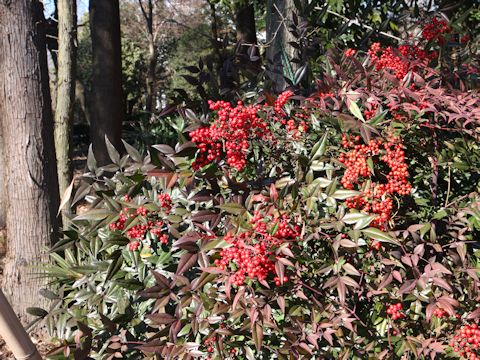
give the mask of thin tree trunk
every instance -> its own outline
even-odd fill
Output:
[[[105,143],[106,136],[117,149],[121,149],[121,133],[124,114],[124,99],[122,87],[121,46],[120,33],[119,0],[90,0],[90,20],[92,43],[93,62],[92,93],[91,134],[91,139],[95,156],[100,166],[111,162],[108,155]]]
[[[50,246],[58,237],[58,225],[56,215],[58,207],[58,186],[56,168],[50,93],[48,75],[43,12],[43,6],[38,0],[23,0],[9,1],[1,0],[0,5],[0,70],[0,115],[2,122],[4,141],[4,148],[9,150],[6,157],[7,171],[7,194],[9,207],[7,217],[7,230],[8,246],[2,288],[25,325],[30,317],[26,313],[26,307],[41,306],[44,302],[37,292],[46,284],[46,280],[34,275],[39,272],[38,265],[46,260],[44,248]]]
[[[272,87],[275,92],[282,92],[286,87],[287,83],[283,76],[292,77],[295,72],[296,65],[291,61],[295,56],[296,49],[291,44],[295,39],[288,29],[292,22],[292,15],[296,10],[293,0],[268,0],[267,5],[267,42],[269,45],[266,52],[266,56],[268,63],[268,74],[272,82]]]
[[[208,0],[209,5],[210,9],[211,23],[212,41],[213,43],[214,51],[219,62],[219,66],[221,67],[223,62],[223,57],[220,50],[219,36],[218,29],[218,21],[216,13],[216,7],[215,3],[210,0]]]
[[[76,37],[76,1],[66,0],[57,0],[59,44],[58,55],[57,86],[57,95],[55,117],[55,128],[54,130],[58,177],[60,196],[63,196],[71,181],[72,173],[71,163],[70,144],[71,125],[73,122],[73,116],[75,97]],[[62,224],[65,227],[69,221],[69,214],[71,216],[70,201],[63,207],[62,214]]]
[[[156,74],[157,58],[153,36],[149,41],[148,63],[149,63],[147,75],[147,89],[146,106],[146,110],[151,114],[153,114],[155,110],[155,94]]]
[[[244,62],[251,65],[255,68],[259,68],[260,62],[259,52],[257,47],[257,42],[255,18],[255,10],[253,4],[247,2],[242,4],[238,3],[236,4],[235,15],[236,33],[237,39],[238,53]],[[255,59],[256,56],[259,59]]]
[[[146,111],[153,115],[155,109],[155,95],[156,78],[157,56],[154,31],[153,10],[154,5],[152,0],[148,0],[147,8],[144,7],[142,0],[139,0],[139,4],[147,26],[148,40],[148,67],[146,79],[146,88],[147,92],[146,101]]]

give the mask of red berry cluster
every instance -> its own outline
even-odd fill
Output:
[[[287,90],[280,94],[274,103],[274,109],[276,113],[280,114],[284,114],[283,108],[284,106],[287,102],[290,97],[294,95],[293,91],[289,90]]]
[[[192,142],[196,143],[199,151],[196,159],[192,165],[193,169],[196,170],[215,161],[220,161],[225,155],[228,165],[240,171],[245,167],[246,163],[247,152],[252,139],[259,139],[261,140],[272,139],[271,131],[266,120],[259,116],[260,110],[264,110],[268,105],[253,105],[245,106],[240,100],[234,108],[230,103],[223,101],[209,101],[210,110],[217,112],[217,116],[209,127],[203,127],[190,132],[189,134]],[[279,95],[275,101],[273,106],[275,113],[273,117],[276,120],[281,120],[283,125],[288,125],[288,131],[305,131],[307,126],[304,121],[298,127],[294,121],[287,121],[283,107],[288,100],[294,93],[288,90]]]
[[[110,230],[123,232],[125,229],[125,224],[128,219],[138,217],[140,220],[138,224],[128,229],[125,234],[131,241],[129,244],[129,249],[133,251],[137,250],[140,246],[141,241],[145,240],[147,233],[150,233],[155,236],[161,244],[168,244],[168,235],[164,233],[166,226],[165,222],[160,218],[161,214],[157,212],[150,212],[143,206],[141,206],[136,209],[125,207],[120,211],[118,220],[113,223],[109,224]],[[167,212],[172,208],[171,200],[168,194],[161,194],[159,197],[161,207]],[[124,201],[129,202],[130,198],[126,194],[123,198]]]
[[[462,326],[453,339],[448,345],[453,348],[453,351],[457,353],[461,356],[471,360],[480,360],[480,357],[477,352],[480,342],[480,330],[475,323],[471,325],[466,325]]]
[[[469,35],[467,35],[469,34],[465,35],[460,38],[460,42],[463,44],[464,44],[468,43],[471,39]]]
[[[437,41],[441,46],[445,40],[443,34],[451,32],[451,29],[446,20],[441,18],[433,17],[431,21],[424,26],[422,33],[423,38],[427,41]]]
[[[402,59],[394,53],[392,47],[388,47],[385,49],[380,49],[379,43],[374,43],[369,50],[368,53],[370,56],[371,60],[375,65],[376,70],[380,70],[385,69],[390,70],[394,74],[397,79],[403,79],[410,69],[410,65],[409,62]]]
[[[408,170],[405,160],[405,156],[402,145],[398,138],[390,137],[385,143],[378,139],[372,139],[367,145],[358,143],[360,139],[359,135],[350,140],[346,135],[342,135],[342,147],[349,152],[340,153],[339,161],[345,165],[346,169],[341,180],[341,185],[347,189],[352,189],[356,188],[363,193],[346,200],[346,207],[353,208],[369,213],[377,214],[377,216],[372,222],[372,226],[376,226],[381,229],[385,229],[385,223],[390,219],[393,206],[393,201],[390,196],[396,194],[403,195],[407,195],[411,192],[412,186],[407,182]],[[381,183],[372,181],[372,172],[368,165],[368,159],[372,159],[372,164],[383,164],[388,170],[386,177],[387,183]]]
[[[204,340],[204,344],[207,348],[207,352],[209,353],[213,353],[214,352],[214,348],[216,340],[216,337],[214,336],[209,338],[208,338]]]
[[[220,259],[215,260],[215,265],[222,270],[233,267],[234,271],[231,277],[232,283],[237,286],[241,286],[245,281],[246,277],[260,281],[265,281],[270,274],[274,275],[273,281],[278,287],[283,282],[289,281],[285,275],[282,279],[276,274],[275,265],[275,259],[279,259],[280,255],[275,258],[274,252],[276,248],[285,243],[296,239],[300,233],[300,229],[298,225],[292,225],[285,214],[279,217],[265,216],[257,212],[251,220],[252,231],[242,232],[236,235],[227,233],[224,239],[233,246],[223,249],[220,253]]]
[[[161,207],[167,212],[169,212],[170,211],[172,207],[172,203],[171,198],[168,194],[164,193],[158,195],[158,199]]]
[[[389,305],[388,309],[387,307],[387,314],[391,316],[392,320],[396,320],[405,317],[405,315],[400,311],[403,309],[403,305],[401,303],[398,303],[396,304]]]
[[[356,54],[356,50],[350,48],[345,51],[345,56],[348,58],[352,57]]]
[[[443,309],[439,307],[438,307],[434,309],[433,314],[435,316],[438,318],[441,318],[446,316],[447,314],[447,312]]]
[[[217,117],[209,127],[201,128],[193,131],[189,134],[193,142],[197,144],[199,151],[197,158],[193,164],[194,169],[200,168],[214,161],[220,160],[223,153],[226,153],[227,163],[238,170],[242,170],[246,163],[246,155],[249,145],[249,138],[256,137],[261,139],[266,137],[269,132],[266,124],[264,120],[258,116],[259,105],[244,106],[240,100],[234,108],[229,102],[221,101],[214,102],[209,100],[210,109],[217,112]]]
[[[376,71],[384,69],[391,71],[397,79],[402,80],[410,70],[414,70],[418,68],[419,65],[426,65],[428,61],[436,57],[436,51],[428,52],[422,49],[417,45],[402,45],[397,48],[388,47],[384,49],[381,47],[379,43],[373,43],[368,51],[371,61],[375,66]]]
[[[378,106],[377,104],[372,104],[370,109],[368,109],[364,110],[364,115],[367,120],[372,118],[376,115]]]

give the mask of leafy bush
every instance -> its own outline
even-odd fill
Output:
[[[275,98],[264,93],[253,102],[210,102],[211,115],[198,118],[190,109],[181,110],[186,122],[176,125],[180,141],[176,146],[155,145],[145,159],[127,143],[124,157],[109,145],[113,165],[98,169],[92,155],[73,202],[85,199],[92,209],[77,216],[52,254],[53,264],[47,266],[56,290],[49,296],[56,299],[45,317],[53,336],[64,340],[58,351],[97,358],[138,358],[154,354],[163,359],[194,358],[210,359],[373,358],[426,358],[464,356],[474,360],[478,354],[479,253],[477,240],[480,226],[479,166],[480,102],[477,92],[453,89],[445,76],[427,65],[435,63],[439,37],[426,36],[416,45],[384,49],[374,44],[368,53],[330,54],[316,93],[306,98],[287,91]]]

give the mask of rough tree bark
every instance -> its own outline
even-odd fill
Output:
[[[57,0],[58,20],[58,56],[56,105],[55,116],[55,126],[54,130],[58,177],[60,196],[62,196],[70,184],[72,175],[70,145],[70,131],[73,120],[73,115],[75,99],[76,37],[76,1],[66,0]],[[69,201],[62,209],[62,222],[63,226],[67,225],[71,211]]]
[[[48,75],[43,12],[43,6],[39,0],[0,0],[0,70],[0,114],[6,150],[7,178],[7,200],[9,205],[7,217],[7,230],[8,246],[2,288],[24,324],[31,318],[26,313],[26,307],[42,306],[42,298],[37,291],[45,285],[45,280],[34,275],[40,270],[34,267],[46,259],[44,248],[49,246],[58,238],[58,225],[56,215],[59,201],[56,168],[50,93]]]
[[[5,160],[4,153],[5,155],[4,143],[1,123],[0,126],[0,229],[5,228],[6,224],[7,201],[6,200],[6,182],[5,175],[6,177],[5,166]]]
[[[283,76],[292,76],[295,72],[296,65],[290,61],[295,57],[296,50],[291,44],[295,39],[288,29],[292,22],[292,15],[296,10],[295,5],[293,0],[267,0],[267,43],[269,46],[266,52],[268,74],[272,82],[272,87],[275,92],[280,92],[284,90],[287,84]]]
[[[105,135],[110,141],[117,149],[121,149],[121,133],[124,114],[124,99],[122,87],[121,46],[120,33],[119,0],[90,0],[89,6],[93,59],[92,65],[93,69],[92,84],[91,139],[95,156],[100,166],[110,163],[105,143]]]
[[[155,108],[155,95],[156,77],[157,57],[157,53],[155,44],[156,40],[155,37],[153,13],[153,6],[154,8],[153,0],[147,0],[147,6],[144,7],[143,0],[138,0],[143,15],[147,26],[148,42],[148,67],[146,81],[146,88],[147,92],[146,99],[146,111],[153,115]]]
[[[252,65],[253,69],[259,68],[260,60],[258,49],[256,46],[257,42],[255,18],[255,10],[253,4],[248,2],[239,3],[237,2],[235,6],[235,15],[236,33],[238,50],[238,54],[247,64]],[[252,61],[251,57],[258,57],[258,59]]]

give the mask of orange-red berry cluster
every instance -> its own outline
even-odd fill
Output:
[[[480,357],[477,352],[480,344],[480,330],[475,323],[471,325],[463,325],[448,345],[453,348],[453,351],[457,353],[461,356],[467,359],[472,360],[480,360]]]
[[[394,203],[391,196],[395,194],[404,195],[408,195],[411,191],[412,187],[407,180],[408,174],[408,170],[405,160],[405,156],[402,145],[398,138],[391,137],[385,143],[378,139],[373,139],[367,144],[357,144],[360,140],[359,135],[350,140],[346,135],[342,135],[342,147],[348,151],[340,154],[339,161],[345,165],[346,169],[340,183],[347,189],[352,189],[356,188],[363,193],[345,200],[347,207],[356,209],[369,213],[377,214],[377,217],[372,221],[372,225],[384,229],[386,222],[390,219]],[[386,175],[387,183],[381,183],[377,182],[372,179],[373,173],[368,164],[369,158],[374,166],[382,164],[388,171]]]
[[[396,304],[389,305],[388,309],[387,307],[387,314],[391,316],[392,320],[396,320],[405,317],[405,315],[401,312],[403,308],[403,306],[401,303],[398,303]]]
[[[164,221],[160,219],[160,214],[155,212],[148,211],[143,205],[134,210],[133,208],[124,207],[120,212],[118,220],[109,224],[110,230],[122,232],[126,228],[125,224],[128,219],[139,217],[140,223],[130,228],[126,232],[126,237],[130,239],[129,248],[132,251],[137,250],[140,246],[141,241],[145,240],[147,233],[149,233],[155,236],[161,244],[168,244],[168,235],[163,232],[166,230],[166,225]],[[171,200],[169,194],[161,194],[158,196],[160,205],[164,211],[168,213],[171,208]],[[128,194],[122,199],[127,202],[130,201]]]
[[[227,233],[224,239],[233,246],[223,249],[220,253],[220,259],[215,259],[215,265],[222,270],[228,269],[232,269],[231,281],[235,286],[240,286],[245,282],[246,278],[255,279],[259,281],[265,281],[270,274],[274,275],[273,280],[276,285],[280,286],[282,282],[288,281],[288,277],[284,276],[282,279],[276,274],[275,265],[275,261],[280,255],[274,256],[275,249],[286,242],[294,240],[299,236],[300,230],[299,225],[292,225],[286,214],[279,217],[264,216],[257,212],[251,220],[252,230],[234,235]]]
[[[216,116],[210,126],[197,129],[189,133],[191,139],[197,146],[199,151],[192,167],[196,170],[215,161],[220,161],[225,155],[228,165],[240,171],[245,167],[247,154],[251,140],[255,139],[260,140],[272,139],[268,121],[258,115],[261,110],[267,110],[268,105],[250,105],[246,106],[239,100],[234,108],[229,102],[221,101],[209,101],[210,110],[216,111]],[[280,122],[287,127],[287,131],[292,132],[296,135],[308,127],[304,120],[298,126],[294,119],[288,119],[283,107],[294,92],[288,90],[279,95],[273,105],[274,112],[273,119]]]

